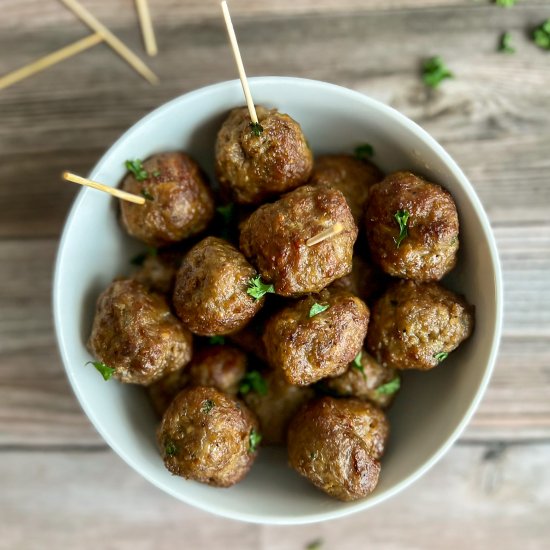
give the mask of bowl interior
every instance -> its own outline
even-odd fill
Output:
[[[171,476],[162,463],[155,445],[156,420],[142,389],[103,381],[93,367],[83,366],[91,358],[85,346],[91,327],[96,297],[116,277],[130,272],[129,258],[145,247],[127,237],[118,225],[116,202],[104,194],[88,189],[81,190],[67,221],[57,260],[54,288],[54,311],[59,345],[68,376],[86,414],[111,447],[135,469],[160,488],[186,502],[224,516],[263,523],[300,523],[336,517],[371,506],[395,493],[426,471],[456,439],[472,414],[486,386],[494,360],[499,337],[501,312],[500,275],[495,246],[485,214],[469,182],[443,149],[421,129],[396,111],[360,94],[336,86],[308,80],[269,77],[250,79],[255,102],[288,113],[300,123],[315,153],[348,152],[366,141],[375,147],[375,161],[386,171],[410,169],[444,185],[454,196],[459,212],[461,227],[460,261],[445,284],[465,295],[476,307],[476,329],[472,338],[446,360],[443,366],[428,373],[406,373],[401,393],[389,414],[392,429],[389,447],[384,458],[379,486],[371,496],[359,502],[344,503],[331,499],[308,484],[288,467],[283,449],[264,449],[246,480],[233,488],[221,490]],[[116,186],[124,174],[124,160],[131,158],[144,158],[156,152],[181,149],[191,153],[211,176],[215,135],[229,109],[244,104],[239,82],[231,81],[199,90],[167,103],[136,124],[111,147],[91,173],[93,179]]]

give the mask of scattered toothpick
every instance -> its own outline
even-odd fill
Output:
[[[259,123],[254,104],[251,94],[242,59],[239,48],[228,7],[227,3],[225,0],[221,2],[221,6],[230,42],[233,52],[246,101],[252,123],[251,126],[255,132],[261,133],[263,129]]]
[[[147,0],[136,0],[136,5],[140,22],[144,42],[146,51],[149,56],[156,56],[158,52],[156,40],[151,17]]]
[[[309,247],[319,243],[338,234],[343,231],[344,227],[341,223],[337,222],[332,226],[322,231],[316,235],[312,237],[306,241],[306,245]]]
[[[137,204],[143,205],[146,199],[144,197],[129,193],[113,187],[102,184],[86,178],[84,178],[70,172],[64,171],[62,177],[67,181],[90,187],[107,193],[117,198]]]
[[[101,36],[109,46],[121,56],[125,60],[142,76],[152,84],[157,84],[159,79],[139,57],[135,54],[103,24],[98,20],[83,6],[76,0],[59,0],[64,4],[78,17],[93,30]]]
[[[69,45],[47,55],[33,62],[7,74],[0,78],[0,89],[4,89],[49,67],[92,47],[102,42],[104,38],[98,33],[94,33]]]

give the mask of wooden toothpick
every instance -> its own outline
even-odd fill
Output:
[[[136,5],[140,22],[144,42],[146,51],[149,56],[157,56],[158,50],[153,25],[147,0],[136,0]]]
[[[104,38],[98,33],[94,33],[69,45],[47,55],[21,68],[11,72],[0,78],[0,89],[6,88],[47,68],[92,47],[102,42]]]
[[[309,247],[319,243],[327,239],[339,234],[344,229],[344,225],[338,222],[332,226],[322,231],[316,235],[312,237],[306,241],[306,245]]]
[[[225,0],[221,2],[221,6],[230,42],[233,52],[246,101],[252,123],[256,126],[258,123],[258,119],[248,83],[238,44],[228,8],[227,2]]]
[[[135,54],[103,24],[99,21],[83,6],[76,0],[59,0],[64,4],[78,17],[93,30],[102,36],[106,43],[134,68],[139,74],[152,84],[157,84],[159,79],[139,57]]]
[[[145,198],[137,195],[120,190],[120,189],[105,185],[86,178],[84,178],[70,172],[64,171],[62,177],[67,181],[90,187],[107,193],[117,198],[137,204],[143,205],[145,202]]]

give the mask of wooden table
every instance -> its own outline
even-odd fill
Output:
[[[82,413],[68,385],[58,354],[52,328],[50,297],[52,265],[64,219],[77,188],[58,179],[62,168],[85,174],[104,151],[129,125],[164,101],[199,86],[236,77],[216,0],[149,0],[159,39],[160,56],[148,61],[161,78],[161,86],[151,88],[104,44],[0,93],[0,473],[0,549],[177,548],[259,550],[302,549],[312,540],[322,538],[322,549],[407,548],[537,549],[549,546],[550,531],[550,53],[534,48],[526,31],[550,16],[550,2],[522,0],[512,9],[494,7],[489,0],[232,0],[231,7],[249,75],[294,75],[330,81],[364,92],[396,107],[432,133],[458,161],[475,186],[491,218],[504,268],[506,303],[503,340],[496,370],[483,404],[461,439],[431,472],[399,496],[374,509],[343,520],[303,527],[272,527],[247,525],[211,516],[176,501],[148,484],[111,452]],[[85,27],[54,0],[0,0],[0,75],[86,35]],[[136,16],[131,0],[82,0],[92,11],[143,56]],[[440,53],[457,76],[432,94],[418,80],[420,59]],[[498,35],[510,29],[518,51],[514,56],[496,53]]]

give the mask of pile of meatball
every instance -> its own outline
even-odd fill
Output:
[[[385,175],[369,159],[349,153],[314,157],[299,124],[287,114],[257,106],[259,125],[252,125],[246,108],[232,109],[218,133],[215,148],[216,182],[211,186],[199,165],[185,152],[166,152],[132,164],[120,187],[126,191],[145,196],[145,205],[120,202],[120,220],[128,234],[149,245],[138,270],[129,277],[116,279],[99,297],[88,346],[105,378],[145,386],[159,421],[157,440],[163,463],[172,474],[218,487],[228,487],[244,479],[263,445],[287,445],[289,466],[327,494],[345,501],[363,498],[376,488],[389,432],[386,410],[398,392],[403,369],[428,370],[438,366],[473,332],[473,306],[438,282],[455,266],[459,244],[459,221],[453,197],[442,186],[405,171]],[[339,231],[310,246],[309,239],[337,226]]]

